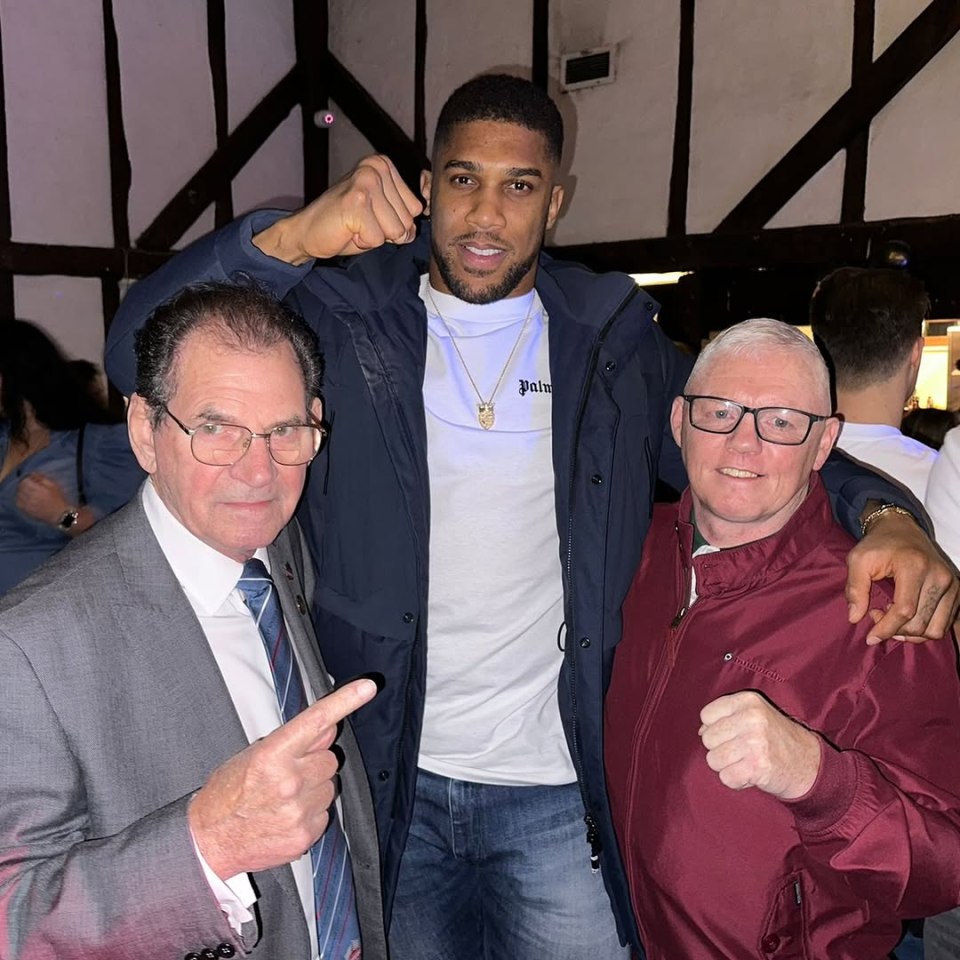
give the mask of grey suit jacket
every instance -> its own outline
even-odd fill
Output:
[[[310,937],[290,867],[254,873],[258,918],[238,937],[228,924],[204,879],[187,826],[186,804],[215,767],[248,745],[246,737],[207,641],[150,528],[138,495],[128,506],[73,543],[0,603],[0,956],[4,960],[174,960],[226,943],[261,960],[306,960]],[[347,723],[338,741],[345,755],[341,777],[344,826],[350,842],[365,960],[386,957],[375,821],[362,761]],[[292,524],[270,549],[271,565],[292,638],[315,692],[330,690],[303,598],[312,595],[312,573],[304,561],[298,532]]]

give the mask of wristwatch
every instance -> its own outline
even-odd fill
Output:
[[[70,508],[65,511],[56,524],[57,528],[65,532],[69,531],[78,522],[79,514],[79,509],[75,508]]]

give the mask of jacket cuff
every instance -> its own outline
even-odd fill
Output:
[[[854,752],[837,750],[820,737],[820,765],[816,779],[808,792],[804,796],[794,800],[784,801],[793,813],[799,832],[808,836],[828,832],[847,814],[855,797],[858,777],[856,756]]]
[[[298,267],[263,253],[253,242],[253,237],[284,217],[289,216],[289,211],[269,209],[252,212],[217,233],[215,243],[216,258],[226,277],[231,278],[236,274],[244,274],[268,285],[278,297],[282,297],[308,274],[316,261],[310,260]]]

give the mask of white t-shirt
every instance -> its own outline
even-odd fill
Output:
[[[431,290],[424,275],[420,290],[428,315],[428,347],[423,391],[426,414],[431,512],[426,701],[419,762],[422,768],[453,779],[513,785],[572,783],[576,778],[559,716],[557,685],[562,656],[556,638],[563,619],[562,573],[555,509],[551,429],[551,392],[546,314],[535,292],[480,306]],[[478,397],[464,369],[464,363],[487,401],[516,343],[517,347],[493,400],[495,424],[487,431],[478,422]],[[458,356],[449,335],[455,336],[464,360]],[[435,303],[450,331],[433,310]]]
[[[911,491],[917,499],[923,502],[926,490],[928,476],[937,457],[936,451],[914,439],[903,435],[899,429],[888,425],[844,422],[837,443],[839,448],[857,460],[884,473],[890,478]]]
[[[929,475],[925,501],[925,506],[934,525],[934,531],[937,542],[949,556],[955,565],[960,566],[960,427],[955,427],[947,433],[938,457]]]

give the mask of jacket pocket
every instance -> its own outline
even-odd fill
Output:
[[[801,874],[796,872],[783,879],[774,889],[771,903],[758,944],[758,956],[767,960],[810,960],[805,915],[804,893]]]

